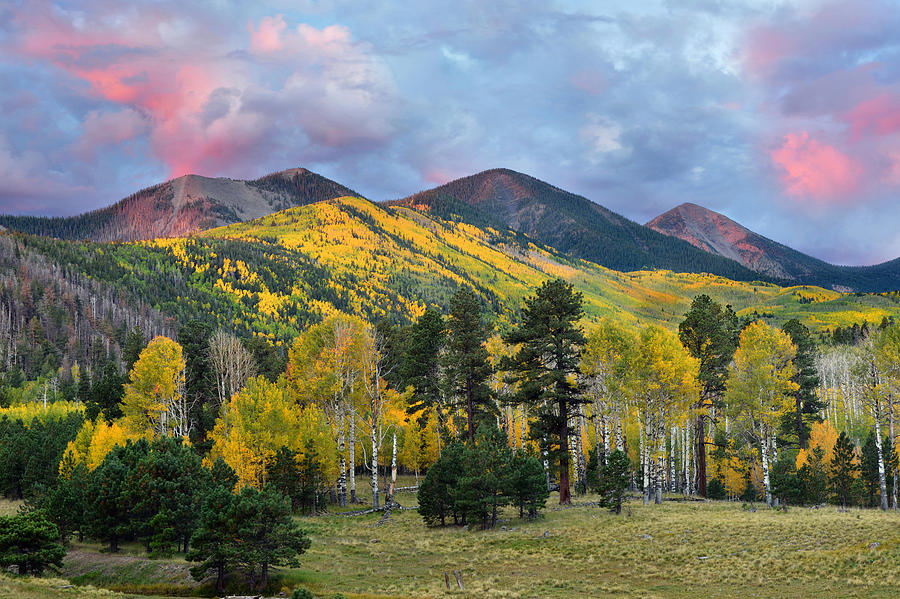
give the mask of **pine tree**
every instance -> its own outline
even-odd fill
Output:
[[[534,295],[525,299],[521,325],[503,338],[510,345],[522,344],[516,355],[502,362],[501,369],[511,372],[511,381],[519,383],[518,402],[531,405],[538,418],[532,429],[532,436],[540,441],[550,458],[559,465],[558,473],[560,504],[571,504],[569,477],[569,451],[570,419],[575,415],[572,407],[588,402],[577,380],[581,351],[585,343],[585,337],[579,322],[583,315],[582,294],[575,292],[573,286],[560,279],[544,282]]]
[[[238,495],[231,511],[235,535],[239,549],[236,553],[237,564],[247,573],[249,585],[252,590],[262,591],[268,584],[270,568],[280,566],[294,566],[298,564],[297,557],[310,547],[310,541],[292,519],[289,501],[272,487],[265,487],[261,492],[252,487],[244,487]]]
[[[427,526],[445,526],[448,518],[452,517],[455,524],[459,524],[462,514],[457,510],[454,499],[454,492],[463,473],[463,445],[457,441],[445,447],[438,460],[428,470],[424,479],[420,485],[417,493],[418,511]]]
[[[842,431],[834,447],[830,468],[830,484],[833,491],[841,503],[842,508],[846,508],[859,468],[855,455],[854,446],[847,435]]]
[[[289,500],[293,511],[298,510],[300,499],[300,473],[298,467],[296,454],[286,446],[283,446],[266,459],[266,474],[268,483]]]
[[[696,435],[697,479],[695,484],[700,497],[706,497],[706,459],[705,418],[709,407],[721,407],[728,376],[728,366],[738,346],[739,325],[737,317],[730,305],[723,307],[705,294],[695,297],[688,312],[679,327],[679,339],[692,356],[700,361],[698,380],[702,387],[697,405],[699,413],[695,427]]]
[[[528,455],[522,452],[517,452],[513,457],[507,478],[508,489],[507,493],[513,505],[519,508],[519,517],[522,518],[526,515],[532,519],[537,517],[541,509],[545,507],[549,493],[546,483],[546,474],[540,461],[534,456]]]
[[[60,535],[56,525],[51,522],[42,511],[32,511],[9,516],[0,516],[0,568],[17,567],[20,575],[34,574],[39,576],[48,565],[62,566],[66,551],[60,541]]]
[[[477,427],[486,417],[495,414],[496,408],[488,382],[492,369],[485,345],[490,329],[484,322],[477,296],[469,287],[461,287],[450,301],[450,311],[446,324],[447,330],[446,353],[444,360],[446,382],[450,396],[456,398],[458,403],[463,407],[466,417],[466,436],[470,444],[474,442]]]
[[[211,484],[200,499],[198,525],[191,539],[191,548],[185,557],[190,562],[201,562],[190,569],[191,574],[197,581],[205,579],[209,570],[214,570],[216,574],[216,589],[219,594],[224,594],[225,576],[237,561],[236,555],[240,548],[234,543],[235,535],[235,524],[232,518],[232,512],[236,497],[231,493],[230,488],[219,484]]]
[[[507,480],[512,462],[512,454],[504,433],[495,426],[484,424],[478,428],[474,443],[468,443],[465,447],[463,462],[463,473],[453,491],[454,500],[458,510],[466,514],[471,524],[471,518],[478,518],[482,529],[492,528],[496,522],[499,508],[509,503],[506,493],[509,487]]]
[[[601,481],[598,489],[601,496],[601,505],[616,514],[620,514],[623,501],[630,477],[630,462],[626,454],[617,448],[610,454],[606,464],[601,467]]]
[[[440,408],[441,400],[441,385],[440,357],[446,336],[443,318],[436,310],[428,308],[409,329],[407,343],[400,368],[401,388],[411,385],[414,393],[410,396],[407,411],[410,415],[418,415],[422,427],[432,411]]]
[[[814,342],[807,327],[794,318],[783,324],[782,331],[788,334],[797,349],[793,362],[795,369],[793,380],[797,386],[796,390],[790,393],[794,400],[793,409],[785,413],[782,422],[782,430],[797,437],[800,448],[806,448],[809,437],[810,422],[818,421],[818,415],[824,404],[816,397],[816,391],[819,384],[819,379],[814,360],[815,354]]]

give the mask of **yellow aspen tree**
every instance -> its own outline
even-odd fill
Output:
[[[748,326],[741,332],[739,345],[730,368],[726,396],[728,413],[735,423],[741,424],[746,434],[759,446],[763,473],[763,482],[767,506],[773,505],[769,478],[771,466],[774,462],[774,438],[781,416],[792,407],[790,392],[797,390],[797,385],[792,379],[796,369],[792,361],[797,351],[789,335],[760,321],[756,321]]]
[[[126,386],[122,405],[123,425],[131,435],[147,437],[172,436],[187,437],[191,428],[186,397],[184,393],[185,377],[185,364],[181,345],[165,336],[158,336],[152,340],[141,353],[130,374],[130,381]]]
[[[684,421],[699,392],[698,374],[700,362],[688,353],[675,334],[658,326],[649,326],[641,331],[633,360],[631,385],[633,396],[638,399],[640,414],[639,419],[645,446],[643,454],[644,503],[648,503],[652,494],[655,503],[661,503],[664,474],[665,437],[670,423]]]

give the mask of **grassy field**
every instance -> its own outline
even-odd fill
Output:
[[[667,502],[661,507],[630,501],[623,516],[615,516],[590,504],[590,495],[571,508],[561,509],[551,502],[544,518],[533,522],[521,521],[509,509],[496,529],[483,532],[456,528],[426,529],[415,511],[396,512],[382,524],[380,515],[297,518],[314,541],[300,568],[283,571],[280,585],[285,592],[300,584],[323,598],[342,592],[347,598],[404,597],[638,597],[649,598],[726,597],[895,597],[900,581],[900,514],[863,510],[793,508],[786,513],[762,509],[752,512],[735,503]],[[150,561],[134,554],[113,558],[90,546],[77,546],[62,575],[80,574],[76,581],[125,589],[161,592],[185,571],[179,559]],[[33,589],[21,581],[0,578],[0,596],[27,598],[97,596],[97,592],[60,588],[65,582],[41,583]],[[93,556],[97,561],[98,574],[85,576]],[[452,571],[460,571],[464,590],[458,590]],[[410,492],[397,498],[407,506],[415,502]],[[451,591],[445,587],[444,572],[450,573]],[[191,590],[186,580],[181,593]]]

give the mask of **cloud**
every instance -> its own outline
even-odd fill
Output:
[[[787,194],[825,202],[843,199],[858,191],[864,174],[862,165],[832,146],[810,138],[806,131],[798,134],[790,133],[785,137],[781,146],[771,151],[771,157],[774,164],[783,169],[782,181]]]
[[[105,205],[163,178],[191,172],[213,176],[248,177],[302,164],[376,199],[390,199],[487,168],[504,166],[532,174],[643,222],[681,202],[693,201],[723,212],[766,235],[810,251],[825,252],[817,238],[826,235],[835,254],[868,261],[891,257],[893,231],[900,217],[883,216],[879,229],[856,214],[887,213],[900,184],[900,53],[896,45],[900,7],[890,0],[733,2],[596,3],[585,0],[519,0],[405,3],[322,0],[276,6],[266,3],[82,0],[35,0],[0,8],[0,78],[17,84],[0,90],[3,142],[0,211],[40,205],[49,213],[66,213]],[[863,229],[871,245],[857,243]]]

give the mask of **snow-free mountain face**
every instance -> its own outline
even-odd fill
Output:
[[[13,230],[65,239],[87,239],[95,241],[126,241],[181,236],[227,224],[249,220],[288,208],[358,193],[302,167],[276,173],[251,181],[188,175],[142,190],[109,207],[73,217],[48,218],[38,217],[0,216],[0,223]]]
[[[441,186],[389,203],[408,207],[449,219],[463,221],[475,225],[522,232],[532,239],[565,253],[620,271],[666,269],[678,272],[706,272],[740,280],[760,279],[758,274],[729,259],[709,254],[681,241],[644,227],[590,200],[524,174],[506,169],[493,169],[453,181]]]
[[[813,271],[805,267],[804,262],[815,259],[811,258],[757,234],[725,216],[692,203],[684,203],[648,222],[646,226],[661,233],[682,239],[705,251],[732,259],[757,272],[781,279],[797,279],[799,274],[809,274]],[[802,256],[808,260],[798,259]]]
[[[753,271],[773,278],[823,286],[845,291],[886,291],[900,288],[900,259],[872,266],[852,267],[833,265],[798,251],[760,235],[719,213],[691,203],[684,203],[666,212],[647,223],[647,227],[664,234],[678,238],[710,253],[735,260]]]

